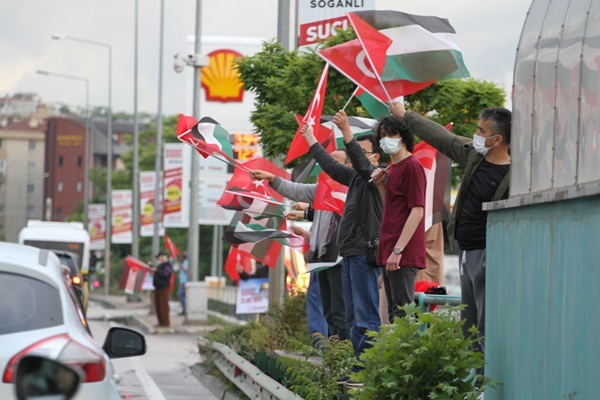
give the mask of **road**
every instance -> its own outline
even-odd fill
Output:
[[[190,367],[201,361],[196,343],[198,335],[174,334],[166,334],[162,335],[146,335],[147,347],[147,352],[144,356],[111,360],[117,374],[122,378],[119,386],[122,399],[147,399],[152,400],[217,399],[200,381],[191,374]],[[90,327],[96,341],[102,345],[108,331],[111,326],[110,322],[93,319],[89,321]],[[102,307],[98,304],[91,301],[87,315],[92,315]]]

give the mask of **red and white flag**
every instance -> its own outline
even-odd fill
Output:
[[[337,213],[341,216],[343,212],[347,195],[348,187],[334,180],[324,172],[320,173],[318,180],[317,188],[313,205],[314,209],[319,210],[332,211]]]
[[[307,153],[310,148],[301,134],[301,130],[304,124],[307,124],[313,127],[315,137],[316,137],[318,141],[319,136],[320,126],[319,122],[321,117],[325,97],[329,64],[326,63],[317,86],[315,93],[308,109],[291,143],[285,161],[285,165],[292,161]]]
[[[170,253],[170,257],[173,259],[181,258],[181,254],[178,248],[167,234],[164,235],[165,246],[168,250]]]

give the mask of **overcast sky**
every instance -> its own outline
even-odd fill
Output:
[[[114,111],[133,112],[134,0],[20,0],[3,2],[0,18],[0,95],[28,92],[38,93],[44,102],[58,102],[81,107],[85,104],[85,85],[80,82],[35,74],[38,69],[88,78],[90,82],[90,104],[94,106],[106,106],[108,97],[108,51],[104,48],[65,40],[59,41],[50,39],[53,32],[111,44],[113,56],[113,81],[112,102]],[[458,43],[462,50],[465,62],[473,77],[494,82],[504,87],[513,69],[516,49],[530,1],[524,0],[486,1],[475,0],[376,0],[376,8],[380,10],[390,9],[423,15],[432,15],[447,18],[457,31]],[[201,27],[202,35],[234,36],[241,35],[271,39],[277,35],[277,0],[204,0],[201,7],[202,23]],[[183,112],[190,91],[186,89],[185,74],[176,74],[173,70],[173,54],[188,51],[187,36],[195,33],[196,0],[170,0],[164,2],[163,99],[163,112],[167,115]],[[138,83],[139,111],[156,112],[158,107],[160,0],[139,0],[139,68]]]

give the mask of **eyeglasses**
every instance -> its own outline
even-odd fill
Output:
[[[364,150],[366,149],[361,149],[363,153],[363,154],[367,155],[368,154],[372,154],[375,152],[369,151]]]

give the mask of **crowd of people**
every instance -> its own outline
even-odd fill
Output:
[[[309,295],[318,287],[327,328],[322,334],[351,340],[358,360],[369,344],[367,331],[378,331],[383,323],[389,323],[405,315],[400,307],[413,302],[416,282],[425,281],[443,285],[444,228],[440,221],[425,230],[424,220],[427,184],[423,166],[412,154],[417,136],[464,168],[465,172],[447,229],[448,244],[452,247],[456,238],[459,248],[459,266],[462,301],[466,306],[461,316],[465,321],[463,327],[465,335],[471,335],[470,328],[475,327],[481,339],[473,342],[480,351],[484,351],[485,319],[485,275],[486,213],[482,208],[483,203],[507,198],[510,160],[509,150],[511,119],[510,111],[500,107],[486,108],[480,113],[477,131],[472,140],[452,134],[442,126],[412,111],[406,111],[401,102],[392,102],[390,106],[391,115],[382,119],[374,129],[375,134],[354,137],[344,111],[339,111],[332,120],[343,134],[345,148],[328,153],[315,137],[312,126],[304,126],[302,132],[312,155],[326,174],[349,188],[342,217],[331,211],[313,210],[311,232],[297,232],[309,238],[310,250],[305,256],[307,262],[330,262],[329,268],[311,275]],[[287,181],[265,171],[251,171],[252,179],[266,179],[277,192],[294,201],[312,204],[318,184],[306,184]],[[316,309],[307,299],[307,317],[310,325],[319,318],[310,314]],[[310,213],[293,211],[286,216],[293,220],[307,218]],[[361,384],[345,376],[339,378],[349,386]],[[391,161],[387,164],[380,163],[383,151]],[[351,370],[358,371],[361,366],[355,365]]]
[[[306,219],[312,221],[310,233],[293,226],[294,232],[305,237],[311,246],[305,256],[306,263],[321,263],[325,268],[311,274],[307,295],[307,317],[310,335],[318,332],[326,337],[333,336],[351,340],[358,360],[369,345],[367,331],[378,331],[383,323],[389,323],[405,315],[400,307],[413,302],[416,282],[421,281],[443,284],[444,229],[441,221],[426,229],[424,220],[427,184],[423,166],[412,154],[416,137],[431,145],[463,168],[465,172],[447,227],[448,243],[452,249],[455,239],[458,243],[462,303],[466,305],[461,316],[465,321],[463,327],[465,335],[471,335],[470,328],[474,326],[481,340],[473,341],[480,351],[484,352],[485,318],[486,212],[482,208],[483,203],[507,198],[509,186],[511,111],[500,107],[485,108],[480,114],[477,129],[472,140],[452,134],[442,126],[415,112],[406,110],[402,102],[392,102],[390,106],[391,115],[382,119],[371,134],[355,137],[351,131],[346,113],[342,110],[335,115],[333,122],[342,132],[345,148],[329,152],[318,142],[310,125],[305,125],[301,132],[309,147],[310,153],[329,177],[348,187],[344,210],[341,216],[334,211],[316,210],[312,208],[319,183],[310,184],[288,181],[263,170],[252,170],[249,175],[256,180],[266,180],[275,191],[297,203],[286,216],[290,220]],[[168,305],[168,282],[173,270],[164,253],[158,253],[159,265],[153,269],[156,309],[159,326],[169,326]],[[183,288],[188,267],[186,260],[181,265],[179,296],[185,313],[185,292]],[[339,379],[350,385],[361,385],[345,376]],[[381,164],[382,151],[392,160],[387,164]],[[351,370],[358,371],[361,366],[355,365]]]

